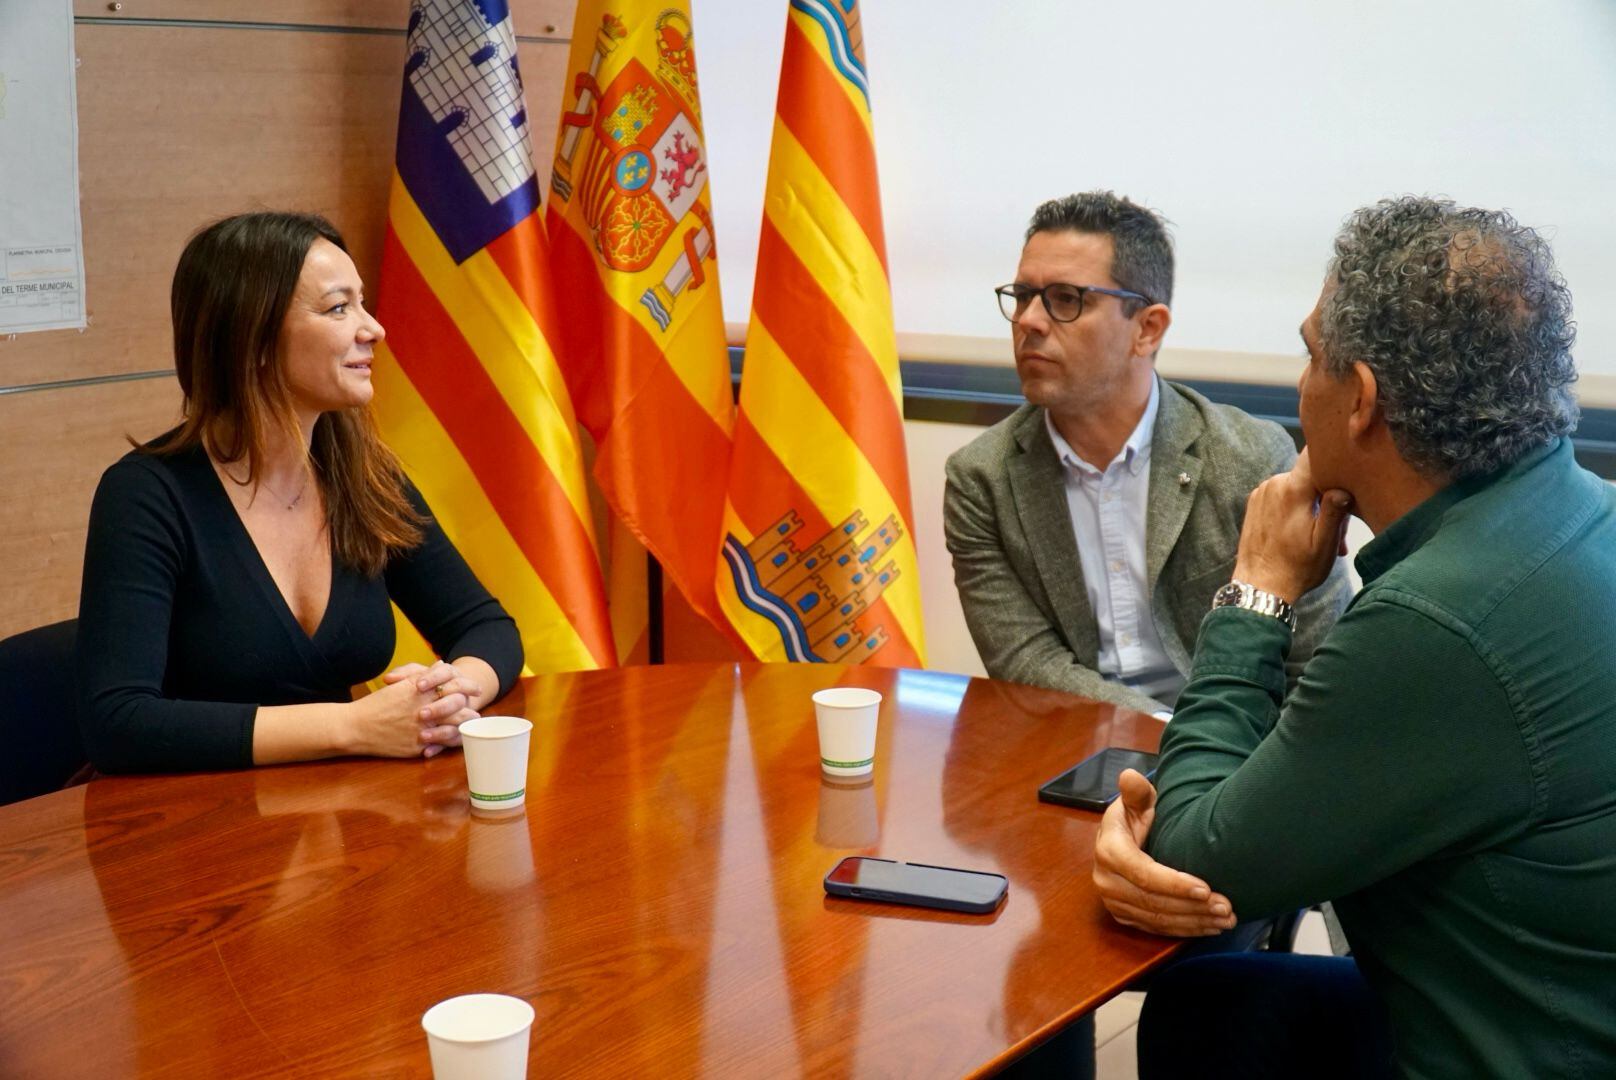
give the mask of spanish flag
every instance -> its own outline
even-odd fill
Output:
[[[902,392],[893,324],[859,8],[852,0],[791,0],[769,167],[718,574],[720,600],[726,616],[760,659],[855,662],[918,667],[924,663],[923,632],[902,416]]]
[[[608,667],[616,663],[573,406],[552,350],[557,316],[548,278],[548,258],[513,29],[503,0],[416,0],[410,24],[377,314],[388,332],[374,369],[376,414],[384,434],[455,545],[520,626],[530,672]],[[427,650],[402,621],[400,657],[420,658]]]
[[[713,581],[734,412],[733,394],[719,292],[699,89],[688,0],[579,0],[547,206],[553,273],[567,312],[558,327],[557,351],[581,421],[596,442],[594,475],[607,502],[697,611],[720,626]]]

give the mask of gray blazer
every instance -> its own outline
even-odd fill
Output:
[[[1063,470],[1047,432],[1042,408],[1027,404],[948,458],[944,511],[946,538],[967,623],[987,671],[994,678],[1053,688],[1146,711],[1160,710],[1164,705],[1098,674],[1099,632],[1085,586],[1065,494]],[[1296,456],[1292,440],[1278,425],[1211,401],[1187,387],[1163,380],[1152,445],[1145,543],[1151,610],[1168,657],[1187,677],[1199,626],[1215,591],[1231,578],[1247,496],[1264,478],[1289,468]],[[1339,559],[1328,580],[1298,604],[1299,625],[1286,664],[1292,682],[1350,599],[1345,564]]]

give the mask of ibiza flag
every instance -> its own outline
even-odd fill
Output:
[[[546,212],[556,284],[565,305],[557,351],[583,425],[597,442],[594,474],[606,499],[698,612],[720,624],[711,573],[718,545],[734,408],[718,282],[693,34],[687,0],[579,0]]]
[[[377,350],[375,409],[383,432],[447,533],[482,581],[516,619],[532,672],[611,666],[615,659],[574,411],[552,351],[556,313],[513,30],[505,0],[415,0],[409,24],[396,156],[376,313],[388,334]]]
[[[923,665],[923,632],[901,406],[902,394],[893,325],[860,16],[854,0],[791,0],[768,174],[718,577],[720,601],[728,618],[759,659]]]

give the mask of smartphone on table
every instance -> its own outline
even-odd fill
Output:
[[[970,913],[990,913],[1004,901],[1009,884],[1003,875],[860,856],[850,856],[840,860],[824,878],[825,893],[833,896],[878,901]]]
[[[1108,747],[1044,784],[1038,791],[1038,800],[1073,807],[1102,811],[1118,794],[1118,778],[1124,769],[1133,768],[1152,780],[1158,761],[1158,755],[1133,749]]]

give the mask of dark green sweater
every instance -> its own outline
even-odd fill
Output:
[[[1282,712],[1289,630],[1273,618],[1229,607],[1209,613],[1201,628],[1192,675],[1162,742],[1160,804],[1148,848],[1157,859],[1205,878],[1245,920],[1332,899],[1361,968],[1391,1012],[1400,1069],[1412,1077],[1616,1077],[1616,490],[1576,465],[1568,442],[1558,441],[1490,478],[1453,485],[1406,514],[1362,550],[1356,561],[1365,586],[1310,661]]]

